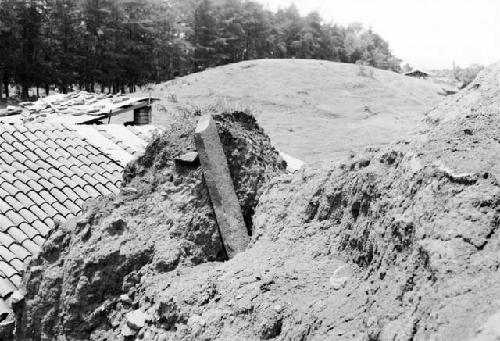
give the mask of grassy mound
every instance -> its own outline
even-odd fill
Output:
[[[154,124],[169,125],[171,114],[177,111],[177,107],[187,105],[195,106],[210,103],[228,103],[249,107],[279,149],[302,160],[312,162],[325,159],[339,159],[353,150],[363,149],[366,145],[382,145],[407,136],[425,116],[443,97],[438,94],[442,89],[431,81],[415,79],[391,72],[356,65],[314,60],[255,60],[216,68],[174,80],[154,87],[150,94],[163,100],[156,106],[153,120]]]

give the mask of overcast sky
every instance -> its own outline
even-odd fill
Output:
[[[473,63],[478,63],[487,65],[500,60],[500,0],[256,0],[273,10],[295,3],[303,14],[316,10],[320,13],[325,20],[343,24],[358,21],[371,28],[389,42],[391,49],[395,55],[417,68],[451,68],[453,60],[458,65],[463,67]]]

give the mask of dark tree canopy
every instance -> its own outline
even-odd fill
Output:
[[[150,82],[159,82],[215,66],[252,59],[267,58],[293,58],[322,59],[341,62],[358,63],[395,71],[400,71],[400,60],[392,55],[387,42],[377,34],[356,23],[345,27],[325,22],[317,12],[302,17],[294,5],[271,13],[257,2],[238,0],[0,0],[0,92],[8,96],[8,84],[20,85],[23,97],[27,96],[29,87],[48,89],[54,85],[64,92],[76,87],[92,91],[122,92]]]

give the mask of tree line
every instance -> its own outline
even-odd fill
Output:
[[[252,59],[269,58],[294,58],[321,59],[349,63],[358,63],[400,72],[400,60],[393,56],[386,41],[379,35],[359,24],[344,26],[324,21],[316,11],[303,17],[294,5],[272,12],[257,2],[246,0],[0,0],[0,93],[9,96],[9,85],[15,84],[20,86],[22,97],[27,98],[29,88],[44,89],[47,93],[51,86],[56,86],[64,93],[75,87],[89,91],[118,92],[133,91],[137,85],[163,81],[215,66]]]

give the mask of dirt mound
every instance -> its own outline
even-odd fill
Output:
[[[142,283],[146,277],[170,273],[179,267],[188,267],[205,262],[224,261],[225,254],[199,163],[182,161],[177,157],[194,149],[193,135],[196,121],[192,119],[184,119],[176,123],[149,145],[144,155],[126,169],[122,194],[91,203],[82,216],[60,227],[50,238],[29,276],[25,313],[19,316],[19,340],[57,339],[61,334],[70,339],[87,340],[98,331],[110,336],[121,320],[116,313],[123,308],[127,310],[138,302],[151,299],[144,295]],[[252,116],[239,112],[215,116],[230,170],[238,179],[234,184],[245,216],[249,222],[259,196],[259,190],[270,178],[283,173],[286,166]],[[120,295],[127,295],[130,299],[120,300]]]
[[[20,311],[18,329],[29,333],[30,340],[52,339],[81,340],[309,340],[493,340],[499,338],[500,284],[500,186],[498,180],[500,176],[500,115],[493,99],[500,98],[500,81],[491,81],[469,113],[440,123],[410,142],[397,143],[383,149],[371,148],[342,164],[337,163],[323,169],[306,169],[295,175],[282,175],[263,186],[253,216],[253,235],[250,249],[227,262],[215,262],[220,252],[214,233],[203,232],[200,244],[194,243],[187,219],[201,215],[197,210],[169,209],[171,214],[156,218],[153,209],[163,203],[153,194],[113,199],[99,210],[89,210],[84,224],[75,222],[62,228],[52,239],[39,261],[43,267],[32,270],[25,309]],[[151,156],[137,163],[128,180],[131,186],[163,173],[164,158]],[[139,207],[131,201],[151,198],[141,211],[127,213],[127,226],[120,237],[110,236],[110,231],[120,230],[110,226],[105,217],[116,217],[121,208]],[[181,197],[174,191],[163,199],[169,205],[190,206],[196,199]],[[147,224],[148,219],[171,219],[174,224],[159,231]],[[183,256],[172,256],[168,251],[157,253],[155,249],[190,242],[196,246],[173,248]],[[213,220],[205,215],[204,229],[215,229]],[[137,247],[144,238],[152,242],[152,247]],[[169,141],[155,149],[167,154]],[[499,64],[481,75],[500,70]],[[124,241],[125,234],[133,237],[133,243]],[[88,239],[83,239],[85,228],[90,230]],[[460,98],[453,106],[463,106]],[[469,92],[481,89],[481,84]],[[446,104],[440,110],[450,110]]]

